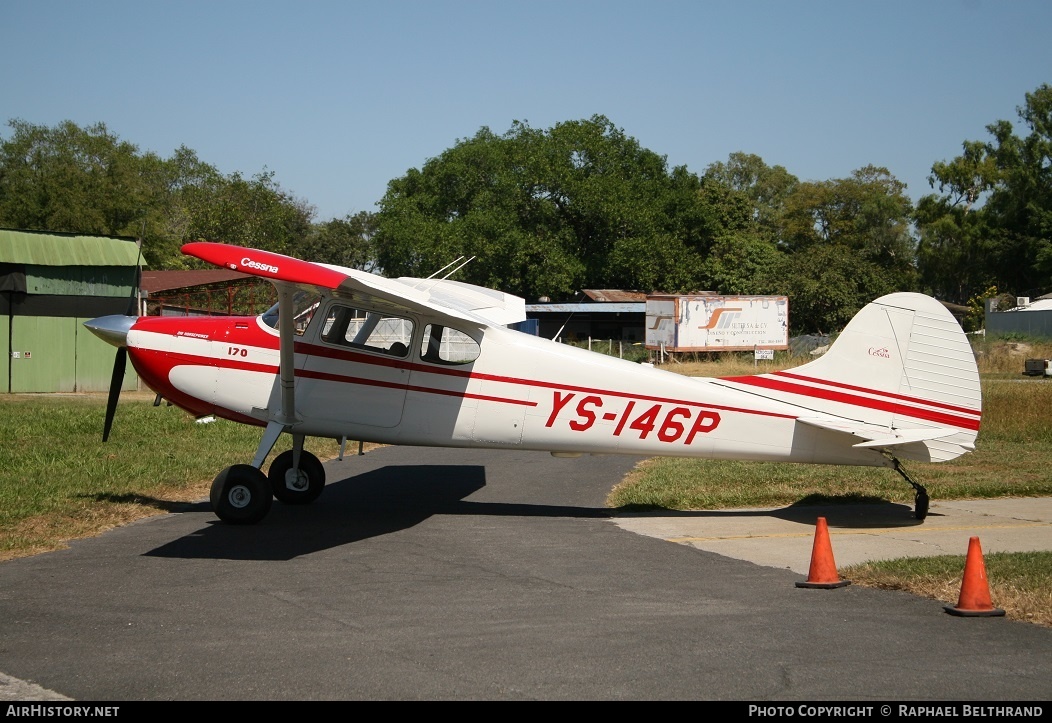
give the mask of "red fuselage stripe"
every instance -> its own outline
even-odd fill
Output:
[[[921,404],[939,408],[958,413],[969,415],[979,415],[977,410],[935,401],[894,393],[875,390],[839,382],[829,381],[800,375],[785,371],[777,371],[772,374],[811,384],[819,384],[836,387],[862,393],[882,396],[903,401],[912,404]]]
[[[685,405],[701,408],[790,419],[794,419],[797,415],[786,414],[665,397],[589,387],[473,372],[465,370],[384,358],[358,352],[331,348],[297,341],[295,350],[299,353],[353,362],[399,368],[431,374],[450,376],[467,380],[480,380],[521,386],[570,391],[661,403]],[[421,387],[412,387],[418,391],[426,393],[451,394],[451,392]],[[524,404],[516,400],[496,399],[502,401]],[[475,395],[464,395],[473,398],[486,398]],[[304,376],[303,371],[297,371],[297,376]]]
[[[324,372],[297,370],[295,375],[300,378],[307,378],[340,383],[361,385],[410,391],[491,401],[528,406],[537,406],[537,402],[457,391],[417,386],[379,380],[368,379]]]
[[[816,398],[903,415],[936,423],[975,431],[979,430],[979,418],[968,418],[894,402],[890,402],[821,388],[786,382],[766,376],[746,376],[744,377],[730,377],[725,380],[812,398]]]
[[[474,380],[489,381],[520,386],[579,392],[635,400],[679,405],[779,418],[794,419],[797,415],[781,413],[658,396],[504,376],[472,372],[467,370],[423,364],[348,350],[338,349],[297,341],[294,350],[299,354],[458,378],[467,381]],[[296,377],[322,379],[339,383],[350,383],[395,388],[403,388],[417,392],[484,400],[528,406],[537,406],[537,402],[443,389],[437,387],[413,386],[330,373],[297,369]],[[182,365],[216,366],[222,368],[269,374],[278,374],[278,366],[243,361],[230,357],[219,358],[173,352],[159,352],[170,358],[167,367]],[[158,352],[144,348],[142,352],[152,355]],[[265,348],[277,349],[276,343],[272,348],[268,343]]]

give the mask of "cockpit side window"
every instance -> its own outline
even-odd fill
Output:
[[[420,349],[421,359],[427,362],[450,365],[468,364],[477,359],[481,352],[481,348],[478,342],[465,332],[449,327],[431,324],[425,326]]]
[[[294,332],[297,336],[303,334],[320,304],[321,296],[301,290],[296,292],[293,297],[294,323]],[[263,322],[268,326],[274,329],[278,328],[279,305],[275,304],[260,316]]]
[[[357,308],[337,303],[328,307],[321,333],[322,340],[327,343],[381,353],[403,358],[407,356],[411,345],[414,323],[409,319]]]

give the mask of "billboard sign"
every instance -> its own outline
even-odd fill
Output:
[[[788,348],[788,299],[784,296],[657,295],[649,295],[646,302],[646,348],[654,350],[663,349],[668,352],[750,351],[758,349],[784,350]]]

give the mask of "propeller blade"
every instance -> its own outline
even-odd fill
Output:
[[[117,347],[108,395],[104,425],[103,442],[107,442],[111,430],[125,374],[127,359],[127,336],[130,329],[134,324],[138,315],[138,298],[137,291],[141,285],[141,268],[139,264],[142,257],[142,239],[138,243],[138,250],[135,273],[135,278],[130,290],[127,310],[124,316],[113,315],[92,320],[83,324],[101,338]],[[145,220],[143,227],[145,233]]]
[[[103,436],[103,442],[107,441],[112,426],[117,404],[124,378],[127,358],[127,347],[117,347],[107,402]]]

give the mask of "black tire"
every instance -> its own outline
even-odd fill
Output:
[[[316,456],[305,450],[300,453],[299,467],[294,489],[287,484],[287,477],[292,471],[293,452],[289,450],[278,455],[271,465],[268,476],[273,495],[284,504],[295,505],[309,504],[318,498],[325,486],[325,473],[323,465]]]
[[[915,495],[915,518],[919,520],[924,520],[927,516],[929,511],[930,501],[928,494],[922,487]]]
[[[243,525],[256,524],[266,516],[272,504],[272,493],[269,480],[263,472],[251,465],[239,464],[224,469],[214,480],[211,487],[210,496],[211,505],[214,512],[221,520],[229,524]]]

